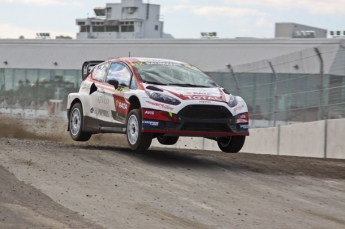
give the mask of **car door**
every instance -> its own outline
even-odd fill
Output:
[[[111,122],[111,108],[108,106],[112,104],[112,101],[108,100],[105,95],[106,88],[109,87],[104,82],[106,76],[108,72],[109,66],[109,62],[96,66],[96,68],[92,74],[92,80],[95,86],[96,90],[90,95],[91,97],[91,102],[92,104],[91,111],[99,122],[99,125],[104,125],[104,122]]]
[[[113,85],[111,90],[106,90],[105,94],[108,99],[114,101],[113,108],[115,108],[111,111],[114,123],[125,124],[129,108],[129,104],[125,101],[124,97],[124,93],[130,90],[129,88],[131,80],[132,75],[133,75],[126,64],[121,62],[113,62],[110,66],[109,71],[107,75],[106,82],[110,80],[116,80],[120,83],[116,90]]]

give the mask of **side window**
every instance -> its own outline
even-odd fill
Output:
[[[134,76],[133,75],[131,82],[130,89],[137,89],[138,88],[137,83]]]
[[[107,82],[114,79],[118,81],[119,83],[119,85],[126,86],[128,87],[130,82],[131,76],[131,72],[127,69],[125,65],[121,63],[112,63],[109,70],[106,81]]]
[[[108,71],[109,64],[107,63],[100,65],[94,70],[92,74],[92,78],[98,81],[103,82],[104,77]]]

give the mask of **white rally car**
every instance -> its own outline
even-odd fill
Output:
[[[216,140],[220,149],[225,152],[234,153],[240,151],[245,141],[245,137],[249,135],[248,126],[248,112],[247,105],[241,97],[232,95],[218,85],[200,70],[192,65],[177,61],[163,59],[141,58],[119,58],[106,61],[86,61],[82,67],[82,81],[79,92],[69,94],[67,103],[68,127],[71,137],[76,141],[88,141],[92,134],[103,133],[121,133],[126,134],[128,143],[132,150],[147,150],[151,144],[152,139],[156,138],[162,145],[171,145],[176,143],[180,136],[188,136],[201,137]]]

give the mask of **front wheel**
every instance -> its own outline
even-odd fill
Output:
[[[152,141],[152,134],[150,133],[143,133],[142,130],[142,125],[141,110],[139,109],[134,109],[130,111],[130,112],[127,119],[127,127],[126,134],[127,140],[129,145],[132,150],[143,151],[147,150],[150,146]]]
[[[245,136],[229,136],[227,137],[222,137],[217,139],[218,146],[223,152],[230,153],[238,153],[242,148],[244,144],[245,140]]]
[[[80,103],[75,103],[77,104],[74,104],[71,110],[69,117],[69,123],[70,135],[73,140],[78,141],[88,141],[91,137],[92,134],[91,133],[87,133],[83,131],[82,132],[83,120],[83,112],[82,107]]]

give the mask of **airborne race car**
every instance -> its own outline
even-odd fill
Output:
[[[249,135],[248,126],[248,107],[242,98],[231,94],[219,86],[200,70],[193,66],[185,63],[171,60],[144,58],[119,58],[106,61],[86,61],[82,67],[82,81],[79,92],[69,94],[67,103],[68,129],[72,138],[76,141],[88,141],[93,133],[121,133],[126,134],[128,143],[132,150],[145,150],[150,147],[152,139],[156,138],[162,145],[172,145],[176,143],[180,136],[204,137],[210,139],[216,140],[220,149],[225,152],[234,153],[240,151],[245,141],[245,137]]]

